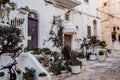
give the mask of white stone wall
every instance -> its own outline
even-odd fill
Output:
[[[39,43],[38,42],[39,47],[47,47],[53,49],[51,50],[56,50],[56,48],[52,47],[52,43],[51,41],[46,43],[46,45],[43,45],[45,39],[46,41],[49,37],[49,31],[51,27],[51,24],[53,20],[53,16],[58,15],[60,15],[64,20],[64,15],[68,10],[69,9],[65,9],[57,8],[51,4],[47,4],[47,6],[44,1],[45,0],[35,0],[37,1],[31,0],[10,0],[16,2],[17,2],[18,6],[19,7],[28,6],[31,10],[36,12],[39,16],[39,24],[38,33],[39,31],[38,37],[39,35],[38,39]],[[79,27],[76,35],[73,35],[74,37],[73,41],[72,46],[73,49],[75,49],[75,41],[74,41],[76,38],[80,38],[79,39],[87,36],[87,26],[91,26],[92,35],[94,34],[93,25],[93,20],[96,20],[97,22],[97,35],[98,35],[100,39],[101,37],[101,30],[100,19],[99,19],[95,17],[99,17],[99,12],[97,12],[96,8],[100,7],[99,6],[99,4],[100,0],[89,0],[89,3],[84,2],[84,0],[79,0],[81,3],[81,5],[76,7],[76,8],[73,9],[73,11],[71,11],[70,20],[73,24]],[[28,39],[27,32],[27,25],[28,27],[27,21],[28,23],[27,18],[28,17],[26,14],[25,18],[25,22],[23,26],[25,36],[26,40],[25,38],[24,42],[27,47],[27,37]]]

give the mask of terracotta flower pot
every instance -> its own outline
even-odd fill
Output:
[[[31,77],[29,78],[25,79],[27,80],[33,80],[33,78]]]

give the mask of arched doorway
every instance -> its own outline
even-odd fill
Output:
[[[28,46],[29,48],[38,47],[38,15],[34,12],[30,12],[28,15],[28,35],[29,37],[28,42]]]

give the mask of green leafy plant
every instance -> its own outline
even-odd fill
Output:
[[[99,45],[100,40],[98,40],[96,36],[92,36],[88,38],[89,40],[89,44],[90,46],[93,50],[93,54],[96,54],[94,52],[96,47]]]
[[[100,50],[102,51],[99,51],[99,55],[101,56],[104,55],[104,51]]]
[[[19,8],[26,11],[30,11],[29,7],[27,6]]]
[[[61,73],[61,66],[60,68],[62,61],[60,60],[56,61],[51,62],[51,64],[50,71],[51,71],[56,75],[62,74]]]
[[[21,44],[23,38],[22,31],[20,29],[13,26],[3,26],[5,27],[0,27],[0,43],[1,47],[0,48],[0,55],[6,53],[10,53],[10,55],[13,59],[17,54],[18,56],[18,51],[19,53],[22,49],[23,44]]]
[[[86,57],[88,61],[90,57],[90,55],[93,53],[91,52],[87,52],[87,53]]]
[[[10,1],[6,0],[0,0],[0,4],[5,4]]]
[[[84,54],[84,48],[86,50],[86,54],[87,54],[87,50],[88,50],[90,46],[89,45],[87,38],[83,38],[83,40],[80,39],[82,43],[81,44],[81,48],[83,51]]]
[[[99,44],[100,48],[105,48],[106,46],[106,42],[104,41],[100,41]]]
[[[61,52],[62,52],[63,55],[66,61],[67,59],[67,62],[70,58],[70,54],[71,48],[69,46],[65,45],[64,45]]]
[[[109,49],[107,49],[106,52],[109,52],[107,53],[111,54],[111,50]]]
[[[50,32],[49,31],[50,38],[47,40],[50,41],[51,40],[54,44],[53,43],[53,47],[61,48],[63,45],[63,31],[64,27],[62,25],[63,21],[60,16],[53,16],[53,21]],[[54,32],[54,27],[56,27],[57,25],[57,34],[55,30]]]
[[[90,46],[93,50],[93,52],[91,53],[96,54],[94,53],[95,49],[95,48],[100,47],[101,48],[105,48],[106,46],[106,42],[104,41],[99,40],[96,36],[92,36],[88,38],[89,40],[89,44]]]
[[[41,59],[41,63],[45,64],[43,65],[45,66],[49,66],[50,62],[50,60],[46,55],[43,59],[42,61]]]
[[[23,72],[23,78],[25,79],[30,78],[34,78],[36,70],[33,68],[31,68],[25,67],[25,72]]]
[[[82,64],[81,63],[81,61],[80,63],[77,59],[77,55],[75,51],[71,51],[70,54],[71,65],[74,66]]]
[[[50,54],[51,52],[52,51],[48,48],[42,48],[39,50],[39,54],[40,53],[44,52],[46,54]]]
[[[51,71],[56,75],[57,75],[61,74],[61,70],[62,60],[59,59],[59,55],[58,54],[54,54],[53,57],[54,57],[54,61],[51,62],[50,67],[50,71]]]
[[[48,75],[44,72],[41,73],[40,72],[38,76],[41,77],[42,76],[43,77]]]
[[[33,51],[33,54],[38,54],[39,55],[40,54],[39,49],[40,51],[40,48],[34,47],[31,48],[27,47],[23,50],[26,52],[29,51]]]
[[[77,53],[77,57],[81,58],[85,58],[84,53]]]

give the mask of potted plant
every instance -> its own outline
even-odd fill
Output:
[[[26,80],[34,80],[34,78],[36,70],[33,68],[31,68],[25,67],[25,72],[23,72],[23,78]]]
[[[63,56],[66,61],[69,61],[70,57],[70,53],[71,49],[69,46],[65,45],[64,45],[62,49],[62,51],[61,51]]]
[[[93,61],[97,60],[97,54],[95,53],[94,55],[93,52],[90,56],[90,60]]]
[[[17,74],[21,74],[21,70],[19,68],[16,70]]]
[[[111,57],[112,55],[111,54],[111,50],[109,49],[106,50],[107,57]]]
[[[97,55],[95,52],[95,49],[102,48],[103,50],[106,46],[106,42],[104,41],[102,41],[98,39],[97,38],[96,36],[93,36],[89,37],[89,44],[92,49],[93,52],[92,53],[94,54],[90,55],[90,60],[96,60],[97,58],[96,54]]]
[[[86,59],[83,52],[77,54],[77,58],[81,63],[82,61],[82,65],[85,65],[86,63]]]
[[[27,6],[23,7],[22,6],[19,10],[21,11],[19,12],[25,14],[30,11],[29,7]]]
[[[90,56],[90,60],[97,60],[97,56],[96,55],[95,50],[98,46],[100,41],[99,38],[98,40],[96,36],[92,36],[88,38],[89,40],[89,44],[88,42],[89,45],[92,49],[92,54]]]
[[[61,72],[62,60],[60,60],[58,55],[56,54],[52,55],[54,56],[54,62],[53,60],[50,64],[50,71],[53,72],[54,75],[58,75],[62,73]]]
[[[91,52],[87,52],[86,57],[87,60],[90,60],[90,56],[92,53]]]
[[[42,72],[38,74],[38,80],[47,80],[47,76],[46,78],[47,74],[44,72]]]
[[[80,44],[81,46],[82,52],[86,55],[87,55],[87,51],[89,48],[90,47],[88,43],[88,39],[87,38],[83,38],[83,40],[80,39],[82,43]]]
[[[80,67],[81,69],[82,64],[83,63],[78,61],[80,60],[77,60],[77,56],[75,52],[76,51],[71,51],[70,54],[70,58],[71,62],[70,60],[71,64],[71,71],[73,74],[77,74],[81,72]]]
[[[99,62],[101,62],[105,61],[105,58],[104,51],[100,50],[102,51],[99,51],[99,55],[98,58]]]

